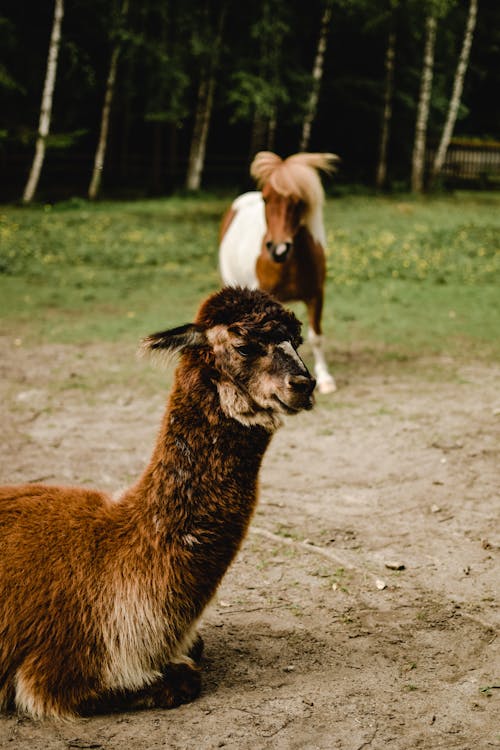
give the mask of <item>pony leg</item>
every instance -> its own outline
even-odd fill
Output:
[[[308,317],[309,321],[308,340],[312,348],[315,363],[314,368],[318,391],[324,394],[330,393],[336,391],[336,384],[334,378],[329,372],[323,350],[323,338],[321,332],[321,319],[323,303],[322,295],[315,298],[307,303]]]
[[[334,378],[330,373],[324,355],[322,343],[323,343],[323,336],[317,333],[311,328],[308,329],[308,339],[312,349],[315,363],[314,368],[316,378],[319,392],[325,394],[336,391],[336,384]]]

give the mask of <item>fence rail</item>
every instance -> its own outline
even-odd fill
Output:
[[[461,180],[500,181],[500,144],[471,146],[452,144],[448,149],[445,162],[441,173],[443,178],[460,181]],[[433,162],[436,149],[427,149],[426,160],[427,167],[429,171]]]

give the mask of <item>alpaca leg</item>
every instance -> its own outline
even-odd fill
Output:
[[[312,348],[315,364],[314,368],[319,392],[324,394],[336,391],[336,384],[333,376],[329,373],[326,361],[324,356],[322,344],[322,336],[318,334],[310,327],[307,335]]]
[[[201,636],[197,632],[195,639],[192,644],[187,653],[187,656],[193,660],[196,664],[200,663],[203,653],[204,649],[204,642]]]
[[[159,708],[169,709],[192,701],[199,695],[201,688],[201,677],[200,672],[190,659],[177,663],[171,663],[163,668],[161,677],[156,681],[137,691],[126,691],[109,693],[99,699],[88,701],[81,705],[79,712],[86,716],[119,711],[140,710]]]
[[[130,702],[127,708],[134,709],[163,708],[175,708],[182,704],[190,702],[197,698],[201,689],[201,676],[198,669],[186,662],[169,664],[163,671],[163,676],[159,681],[130,696]]]

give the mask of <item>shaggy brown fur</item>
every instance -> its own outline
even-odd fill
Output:
[[[273,432],[280,423],[280,415],[311,408],[314,382],[295,350],[300,342],[300,323],[264,292],[225,288],[210,297],[201,307],[194,323],[150,336],[144,342],[144,350],[181,352],[173,387],[152,458],[139,480],[116,501],[101,491],[36,485],[0,488],[0,708],[15,707],[34,716],[66,716],[113,707],[171,707],[193,699],[200,690],[200,673],[194,659],[200,658],[202,643],[196,633],[196,623],[241,544],[256,504],[259,466]]]

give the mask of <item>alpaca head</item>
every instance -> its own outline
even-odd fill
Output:
[[[259,424],[270,430],[279,427],[281,414],[293,414],[312,407],[315,381],[296,351],[301,342],[300,323],[292,312],[287,311],[264,291],[227,287],[210,296],[201,306],[193,323],[147,337],[142,344],[146,350],[164,352],[181,352],[183,369],[202,371],[206,382],[210,382],[217,389],[222,412],[246,425]]]

